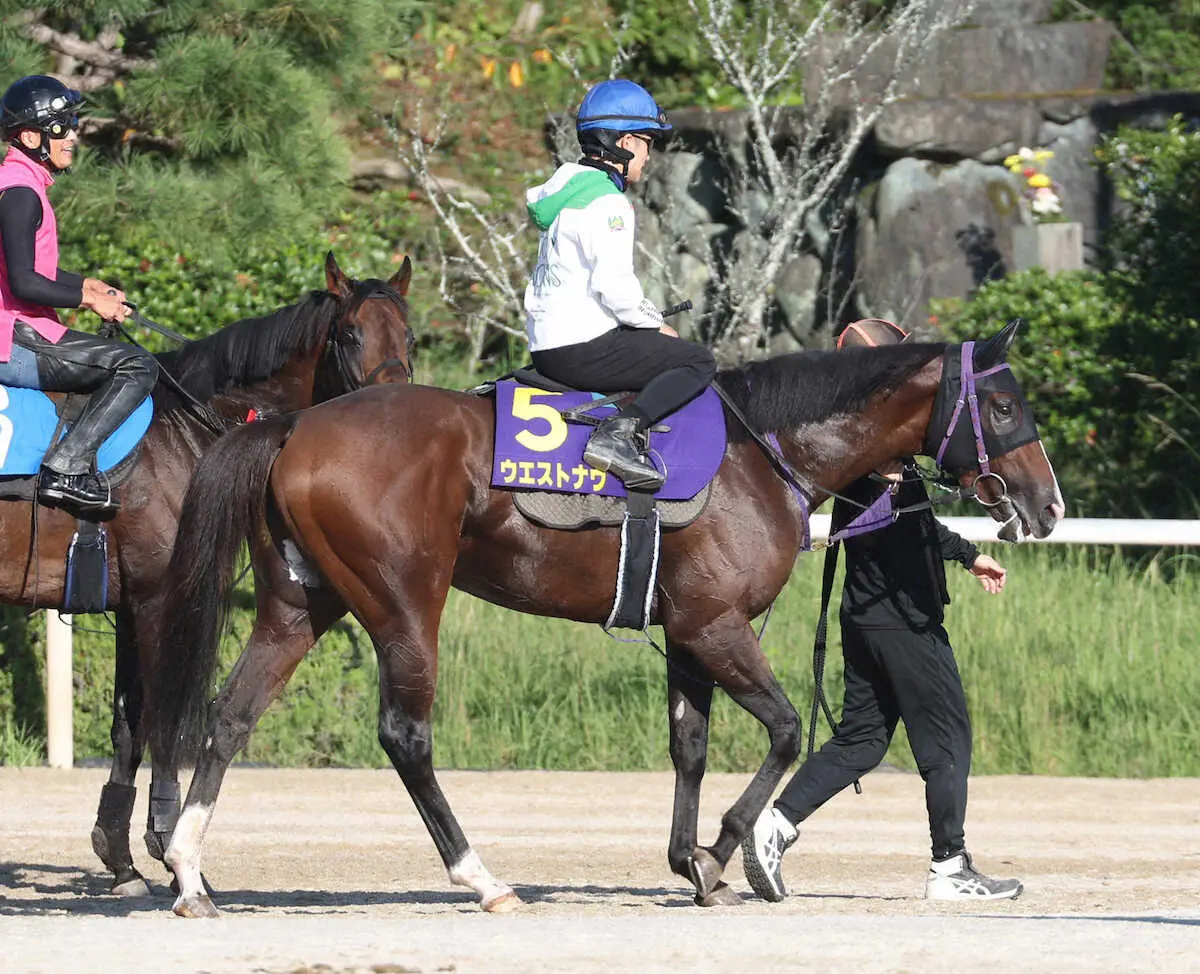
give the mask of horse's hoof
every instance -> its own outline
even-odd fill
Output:
[[[128,880],[114,884],[111,889],[112,895],[129,898],[146,898],[152,895],[149,885],[143,877],[139,874]]]
[[[697,847],[687,861],[689,875],[696,889],[698,901],[706,899],[721,885],[721,876],[724,868],[706,848]]]
[[[707,896],[696,895],[695,900],[696,905],[703,907],[740,906],[744,904],[741,897],[734,889],[724,882],[719,882],[715,888]]]
[[[523,902],[514,891],[509,892],[490,900],[481,903],[482,910],[494,914],[502,914],[514,912],[523,906]]]
[[[207,895],[203,894],[187,898],[179,897],[173,906],[173,913],[178,916],[191,919],[214,919],[220,917],[220,913]]]

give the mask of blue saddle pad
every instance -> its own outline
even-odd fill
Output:
[[[53,401],[42,391],[0,385],[0,476],[29,476],[37,473],[58,425],[58,418]],[[127,419],[100,447],[97,460],[100,471],[110,470],[132,453],[146,432],[153,417],[152,397],[147,396]]]
[[[548,392],[504,379],[496,384],[496,426],[492,486],[510,489],[625,496],[627,492],[621,481],[584,463],[581,457],[593,427],[565,422],[559,411],[591,401],[599,396],[585,392]],[[650,432],[651,459],[666,473],[666,484],[655,496],[661,500],[686,500],[698,494],[716,474],[725,453],[726,435],[723,408],[715,391],[710,388],[679,410],[664,418],[659,425],[670,428],[665,432]]]

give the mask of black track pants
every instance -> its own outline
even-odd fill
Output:
[[[712,353],[700,344],[664,335],[653,329],[620,328],[606,333],[590,341],[532,353],[534,365],[542,375],[577,388],[604,393],[641,390],[626,411],[651,424],[686,404],[702,392],[715,377],[716,367]]]
[[[793,823],[803,821],[824,803],[883,760],[898,721],[903,719],[918,769],[925,782],[933,857],[938,860],[962,850],[971,752],[971,731],[961,679],[945,629],[938,627],[923,633],[904,629],[859,629],[844,619],[842,627],[846,685],[842,717],[833,737],[798,769],[775,804]]]

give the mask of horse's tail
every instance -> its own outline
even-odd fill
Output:
[[[193,762],[203,736],[220,641],[227,620],[235,563],[243,541],[248,541],[262,520],[270,471],[298,417],[294,414],[250,423],[222,436],[203,457],[191,479],[184,501],[175,543],[164,584],[164,623],[157,667],[151,681],[151,731],[155,754],[170,759],[175,767]]]

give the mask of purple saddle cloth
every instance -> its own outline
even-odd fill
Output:
[[[564,421],[559,411],[600,398],[588,392],[550,392],[521,384],[511,379],[496,383],[496,423],[492,486],[507,489],[624,496],[628,493],[619,479],[589,466],[581,457],[594,426]],[[723,410],[717,394],[711,388],[678,410],[655,425],[670,428],[664,432],[650,432],[650,458],[666,475],[666,483],[654,496],[665,501],[691,499],[714,477],[725,453],[726,432]],[[591,414],[599,419],[615,413],[615,407],[605,405]]]

